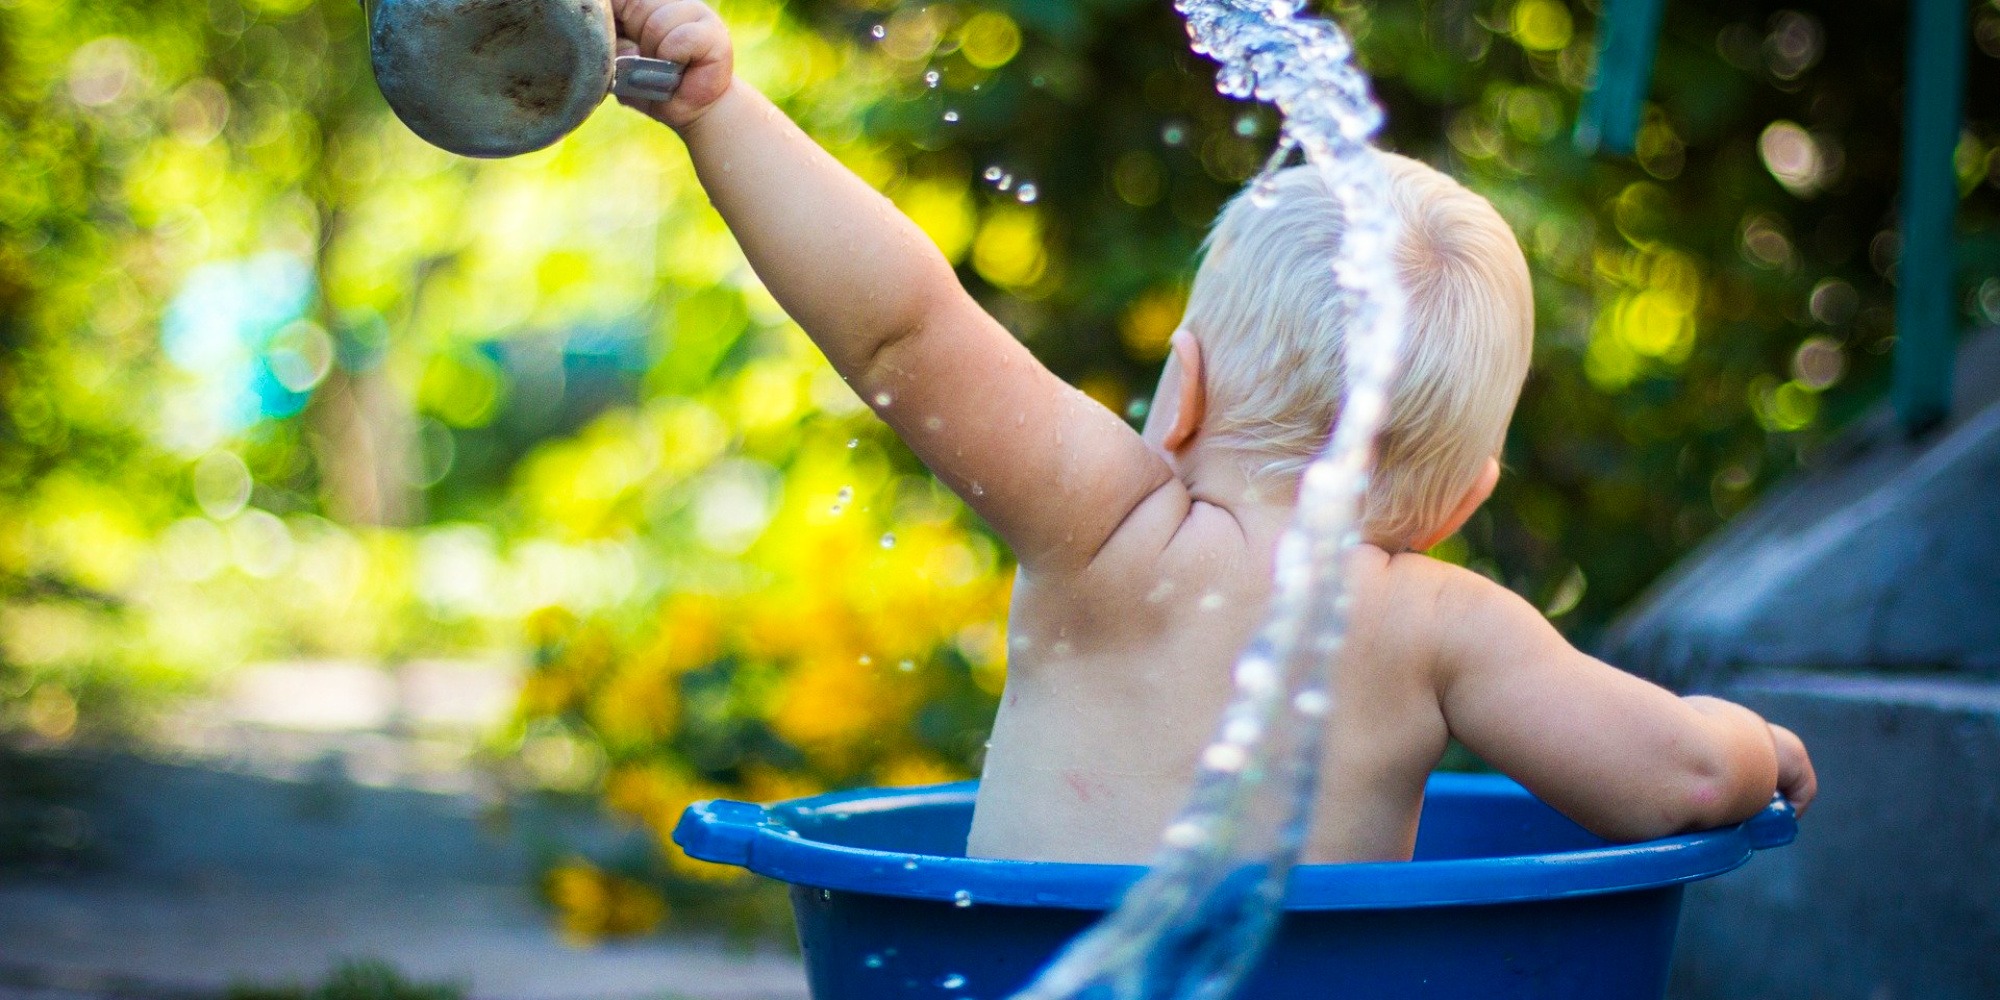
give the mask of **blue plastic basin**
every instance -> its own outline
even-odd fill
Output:
[[[1797,830],[1791,811],[1780,803],[1740,825],[1642,843],[1613,845],[1591,835],[1503,776],[1440,774],[1431,777],[1412,862],[1301,866],[1293,875],[1277,940],[1240,996],[1246,1000],[1438,998],[1442,1000],[1661,1000],[1684,886],[1741,867],[1755,850],[1790,843]],[[1143,868],[971,859],[963,857],[977,783],[851,791],[762,806],[719,799],[689,807],[673,836],[692,857],[744,867],[789,884],[813,1000],[871,1000],[910,996],[1002,999],[1029,979],[1062,945],[1112,907]]]

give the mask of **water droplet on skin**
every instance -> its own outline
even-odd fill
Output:
[[[959,989],[965,986],[966,980],[964,976],[954,973],[944,976],[939,982],[939,986],[944,989],[951,990]]]
[[[950,123],[957,123],[960,119],[960,114],[955,110],[946,110],[943,115],[943,121]]]
[[[1018,427],[1024,426],[1025,420],[1025,412],[1017,413],[1015,424]]]
[[[887,408],[892,404],[893,398],[891,394],[885,391],[875,393],[872,400],[877,408]]]
[[[1211,591],[1203,595],[1199,602],[1200,609],[1206,611],[1213,611],[1221,608],[1225,603],[1225,597],[1218,592]]]
[[[1032,183],[1022,183],[1019,188],[1016,196],[1018,201],[1022,203],[1034,203],[1038,197],[1038,187]]]
[[[924,79],[926,86],[930,88],[935,88],[939,86],[941,82],[941,75],[938,70],[933,69],[926,72]]]
[[[896,543],[896,536],[892,533],[886,533],[881,536],[879,543],[881,548],[886,549],[891,549],[895,547]]]
[[[869,954],[864,959],[862,964],[867,968],[872,969],[878,969],[882,967],[884,963],[883,959],[880,955],[874,954]]]
[[[924,425],[927,430],[934,432],[941,430],[944,424],[942,418],[935,416],[931,416],[926,418]]]
[[[973,903],[972,895],[969,891],[961,889],[957,891],[953,894],[953,902],[956,907],[961,908],[969,908]]]
[[[1155,585],[1145,598],[1148,603],[1159,603],[1163,601],[1173,593],[1176,588],[1174,581],[1162,579]]]
[[[975,497],[979,497],[985,495],[985,488],[979,482],[975,481],[970,484],[969,489],[970,494]]]

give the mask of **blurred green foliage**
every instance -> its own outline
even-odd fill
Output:
[[[323,982],[312,985],[274,985],[245,983],[234,986],[225,993],[225,1000],[462,1000],[467,990],[460,984],[421,982],[407,979],[391,965],[377,960],[360,959],[343,962],[330,971]]]
[[[556,149],[480,164],[425,148],[391,117],[368,77],[359,8],[348,0],[0,0],[0,729],[44,745],[78,738],[128,690],[177,689],[254,658],[324,655],[389,660],[457,651],[518,650],[531,663],[519,720],[507,738],[535,783],[594,795],[656,835],[660,856],[626,875],[565,861],[546,886],[578,936],[642,929],[663,917],[628,875],[702,888],[726,877],[663,846],[682,804],[711,793],[775,798],[843,782],[937,780],[975,770],[1003,667],[1006,556],[870,417],[753,280],[666,130],[610,107]],[[1537,363],[1507,445],[1508,473],[1493,503],[1437,553],[1503,579],[1581,639],[1882,391],[1891,339],[1903,3],[1672,3],[1637,158],[1594,162],[1568,141],[1591,65],[1592,4],[1559,0],[1413,0],[1327,8],[1353,30],[1390,112],[1389,144],[1442,166],[1494,200],[1529,251],[1540,314]],[[1268,110],[1222,101],[1166,0],[725,0],[744,73],[926,228],[986,304],[1059,372],[1114,409],[1141,414],[1208,221],[1269,151],[1275,124]],[[1968,7],[1975,42],[1960,157],[1965,321],[2000,321],[2000,5]]]

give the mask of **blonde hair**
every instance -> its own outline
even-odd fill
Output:
[[[1363,506],[1363,531],[1368,539],[1401,548],[1441,526],[1475,481],[1486,459],[1497,456],[1527,372],[1532,348],[1533,301],[1526,261],[1510,229],[1488,201],[1424,163],[1381,152],[1389,182],[1389,196],[1402,229],[1394,261],[1408,298],[1402,368],[1378,444],[1376,470]],[[1300,165],[1279,173],[1268,208],[1240,195],[1224,208],[1205,246],[1183,323],[1200,345],[1210,403],[1202,431],[1219,445],[1271,457],[1265,471],[1296,475],[1322,447],[1344,398],[1344,339],[1349,311],[1332,284],[1331,265],[1344,227],[1337,203],[1316,168]]]

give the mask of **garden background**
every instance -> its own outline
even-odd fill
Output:
[[[521,682],[507,723],[483,735],[473,762],[514,793],[596,800],[617,821],[650,831],[642,849],[551,854],[542,885],[569,931],[583,938],[702,918],[741,888],[665,841],[683,805],[709,795],[773,799],[841,785],[923,783],[975,774],[1003,672],[1006,552],[864,409],[752,277],[668,130],[611,106],[555,148],[504,162],[463,161],[423,145],[390,115],[368,74],[362,11],[352,0],[0,0],[0,731],[8,773],[37,755],[155,742],[172,708],[255,664],[476,662]],[[1669,4],[1655,87],[1633,160],[1589,159],[1569,139],[1592,68],[1593,4],[1543,0],[1416,0],[1321,5],[1351,29],[1390,112],[1389,145],[1442,166],[1493,200],[1520,236],[1536,275],[1538,348],[1494,502],[1434,553],[1503,580],[1584,644],[1661,572],[1883,394],[1892,329],[1904,5],[1867,0],[1811,7],[1687,0]],[[1208,220],[1266,157],[1275,135],[1269,110],[1221,100],[1166,0],[954,0],[936,3],[726,0],[743,73],[922,225],[985,304],[1055,369],[1109,407],[1140,420]],[[1958,163],[1964,322],[2000,323],[2000,0],[1967,5],[1975,42]],[[0,853],[12,862],[55,863],[88,853],[90,835],[16,800],[24,783],[0,772]]]

